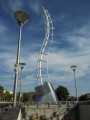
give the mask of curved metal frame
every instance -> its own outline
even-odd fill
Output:
[[[40,83],[43,84],[43,77],[47,77],[47,80],[49,80],[48,67],[48,59],[45,60],[45,57],[47,57],[49,53],[53,39],[53,25],[50,14],[49,13],[47,9],[46,11],[43,7],[43,16],[45,24],[45,37],[42,45],[40,51],[38,58],[37,64],[38,64],[37,68],[38,72],[37,79],[40,80]],[[42,66],[45,62],[46,64],[46,68],[43,68]],[[44,72],[43,74],[43,70],[45,70],[47,74],[46,76]],[[49,47],[47,47],[48,44]]]

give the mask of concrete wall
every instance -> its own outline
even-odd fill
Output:
[[[44,115],[42,116],[46,116],[46,118],[49,118],[47,119],[52,118],[54,120],[60,119],[59,120],[61,119],[59,118],[63,118],[64,115],[67,114],[67,105],[57,106],[59,105],[50,105],[52,106],[44,105],[39,105],[41,106],[36,107],[38,106],[31,106],[25,107],[25,111],[22,113],[26,116],[26,120],[27,119],[33,120],[29,118],[40,118],[40,116]]]
[[[90,105],[79,105],[79,110],[80,120],[90,120]]]

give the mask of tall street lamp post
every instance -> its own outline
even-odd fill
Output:
[[[71,66],[72,71],[73,69],[74,75],[75,87],[76,92],[76,96],[77,102],[78,102],[77,89],[76,79],[75,75],[75,71],[77,66],[76,65],[72,65],[74,66]]]
[[[20,80],[20,88],[19,101],[19,105],[21,102],[21,98],[22,86],[22,71],[24,67],[26,64],[27,63],[19,63],[21,69]]]
[[[16,101],[17,97],[16,99],[17,93],[17,89],[18,75],[19,66],[20,58],[20,50],[21,38],[22,28],[24,24],[28,21],[29,17],[29,16],[26,12],[22,11],[17,11],[14,13],[14,17],[17,21],[19,25],[19,35],[18,44],[17,53],[17,57],[15,67],[15,75],[14,86],[13,97],[14,95],[13,101],[14,99],[14,107],[16,107]]]

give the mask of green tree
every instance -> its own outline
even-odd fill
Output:
[[[64,100],[66,100],[68,97],[69,93],[67,88],[63,86],[59,86],[58,89],[57,87],[55,91],[59,100],[59,101]]]
[[[0,85],[0,94],[2,94],[4,90],[4,87]]]
[[[27,93],[23,93],[22,97],[22,101],[25,102],[31,101],[30,100],[30,93],[28,91]]]
[[[0,85],[0,100],[2,100],[3,93],[4,89],[4,87]]]
[[[3,93],[3,100],[7,101],[11,101],[12,99],[12,93],[11,95],[9,91],[5,91],[5,93]]]
[[[36,96],[36,92],[30,92],[30,102],[31,102],[35,101],[37,94]]]

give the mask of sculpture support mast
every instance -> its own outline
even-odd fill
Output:
[[[42,45],[40,51],[38,58],[38,62],[37,60],[38,65],[37,68],[38,72],[37,79],[40,80],[40,84],[43,84],[43,78],[46,77],[47,77],[48,81],[49,80],[48,67],[48,60],[45,59],[45,56],[46,58],[48,54],[49,56],[50,47],[51,49],[51,44],[53,40],[53,24],[49,13],[47,9],[46,11],[43,7],[43,16],[45,24],[45,37]],[[47,64],[45,68],[41,67],[44,66],[42,65],[46,63]],[[42,70],[46,71],[46,74],[42,72],[44,71]],[[49,46],[48,48],[46,47]]]

